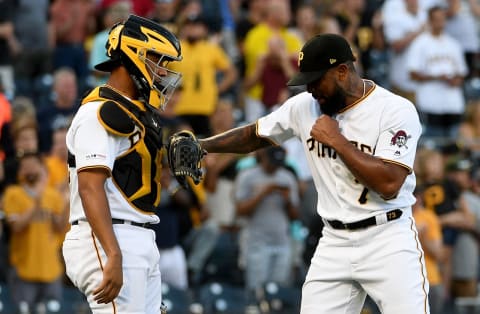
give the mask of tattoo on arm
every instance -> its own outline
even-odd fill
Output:
[[[236,128],[208,138],[199,140],[202,147],[209,153],[240,153],[240,154],[252,152],[258,149],[272,145],[268,140],[257,136],[256,131],[256,124],[253,123],[248,125]]]

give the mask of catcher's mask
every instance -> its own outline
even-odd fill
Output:
[[[166,67],[170,61],[178,61],[182,60],[180,43],[173,33],[162,26],[148,19],[134,15],[130,15],[126,21],[114,25],[110,31],[106,45],[107,55],[110,59],[95,66],[95,69],[106,72],[110,72],[118,66],[123,65],[129,73],[136,85],[138,89],[140,96],[146,103],[155,108],[159,108],[163,110],[175,89],[180,84],[181,74],[170,70]]]

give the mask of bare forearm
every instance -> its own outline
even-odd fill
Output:
[[[289,201],[286,205],[287,214],[290,219],[293,220],[298,219],[299,217],[299,212],[297,207],[295,206],[290,202]]]
[[[62,232],[66,229],[69,215],[69,212],[68,205],[61,214],[52,214],[52,223],[54,231],[58,232]]]
[[[86,217],[91,227],[93,232],[100,242],[107,256],[121,256],[120,248],[113,230],[111,214],[104,186],[107,175],[101,171],[83,171],[79,173],[79,194],[81,198]]]
[[[269,141],[256,135],[256,124],[254,123],[248,125],[233,129],[208,138],[199,140],[203,149],[210,153],[235,153],[242,154],[249,153],[258,149],[272,145]]]
[[[264,197],[264,193],[260,193],[247,200],[237,202],[236,211],[238,215],[243,216],[250,216],[256,209],[256,208],[260,202]]]
[[[360,151],[351,143],[345,139],[345,142],[340,145],[336,148],[337,153],[358,181],[370,189],[380,194],[383,198],[388,199],[395,197],[403,183],[404,179],[409,172],[403,167],[385,162],[380,159]]]
[[[443,249],[441,241],[431,241],[428,240],[421,242],[423,250],[425,251],[425,253],[433,257],[437,262],[441,262],[443,258]]]
[[[228,90],[234,83],[237,78],[237,73],[236,69],[232,66],[232,67],[225,71],[224,74],[224,78],[219,85],[218,89],[220,94]]]
[[[10,224],[10,229],[12,233],[18,233],[23,231],[26,227],[30,225],[36,212],[36,208],[34,208],[21,215],[15,215],[7,216],[7,220]]]

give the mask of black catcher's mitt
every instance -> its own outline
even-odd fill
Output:
[[[193,180],[196,185],[202,180],[201,160],[206,153],[201,147],[194,134],[189,131],[184,130],[173,134],[170,138],[166,148],[167,149],[168,161],[171,172],[180,184],[185,187],[187,186],[186,177],[190,176]]]

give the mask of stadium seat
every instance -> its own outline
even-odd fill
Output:
[[[269,282],[264,284],[259,300],[262,311],[268,311],[268,313],[276,313],[280,314],[297,313],[300,311],[301,293],[301,287],[292,287],[283,285],[273,282]]]
[[[63,299],[60,305],[60,309],[56,313],[66,314],[79,313],[86,314],[91,313],[89,307],[88,303],[85,297],[76,287],[65,285],[63,289]],[[54,306],[55,308],[55,304],[47,304],[47,308]]]
[[[162,283],[162,300],[164,304],[167,308],[167,313],[189,314],[192,312],[190,308],[192,304],[192,298],[188,290],[182,290],[174,287],[166,283]]]
[[[204,313],[218,314],[222,313],[235,314],[244,314],[246,305],[245,291],[242,286],[236,286],[228,283],[214,282],[205,284],[201,287],[198,295],[199,297],[199,302],[204,306]]]
[[[243,272],[238,266],[239,247],[238,240],[238,233],[230,231],[222,231],[219,236],[215,247],[210,256],[206,262],[203,273],[203,282],[227,282],[233,285],[243,285]]]
[[[0,283],[0,313],[14,313],[15,311],[14,306],[11,300],[9,292],[5,283]]]

